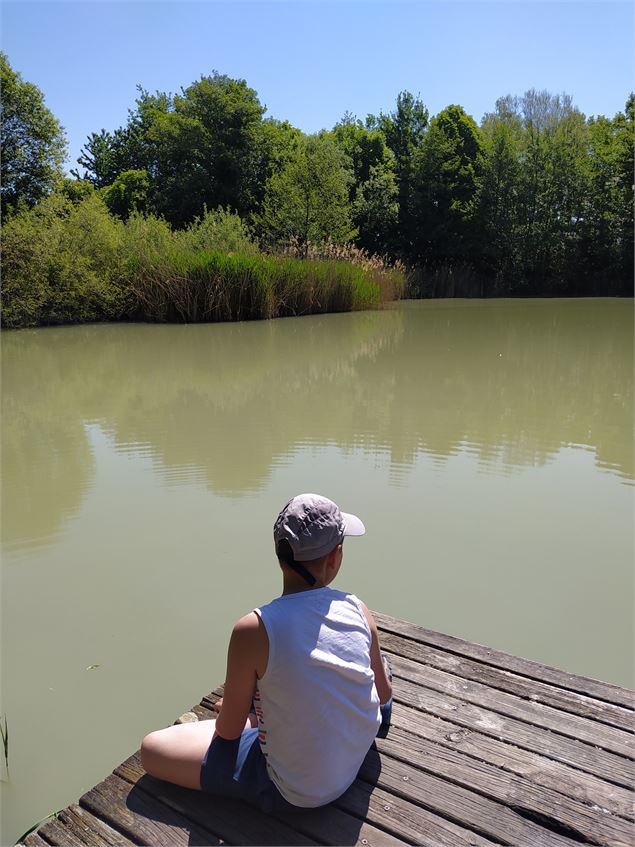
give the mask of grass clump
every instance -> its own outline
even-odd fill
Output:
[[[138,265],[130,284],[136,305],[133,316],[146,320],[191,322],[263,319],[286,316],[376,308],[380,305],[380,288],[360,270],[344,263],[305,261],[266,255],[225,254],[217,251],[179,252],[165,254],[143,267]]]
[[[303,246],[297,239],[293,239],[282,248],[281,254],[294,257],[306,256],[306,258],[315,261],[332,261],[350,264],[363,270],[367,278],[372,279],[379,287],[381,304],[404,297],[406,282],[407,268],[401,260],[392,260],[385,256],[371,253],[351,243],[337,244],[328,241],[317,244],[309,243]]]

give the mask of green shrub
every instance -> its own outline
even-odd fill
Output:
[[[32,210],[22,210],[4,225],[2,235],[2,267],[3,271],[2,320],[5,327],[27,326],[100,320],[119,317],[125,312],[125,289],[122,285],[119,257],[122,224],[110,216],[102,200],[95,193],[76,203],[63,194],[52,194]]]
[[[206,211],[202,217],[198,218],[186,229],[176,233],[178,245],[183,249],[194,251],[216,251],[254,255],[259,252],[258,248],[249,231],[248,227],[240,217],[228,209],[219,208],[213,211]]]
[[[109,210],[114,214],[125,220],[134,212],[145,212],[148,206],[151,183],[147,170],[130,169],[120,173],[112,184],[101,189],[102,196]]]
[[[139,213],[133,213],[122,227],[121,255],[125,268],[125,273],[129,277],[137,273],[142,273],[145,268],[153,266],[163,258],[175,252],[177,248],[175,234],[164,219],[151,216],[144,216]]]

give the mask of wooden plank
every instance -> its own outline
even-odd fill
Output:
[[[274,813],[277,819],[285,822],[311,839],[315,839],[312,843],[331,845],[364,845],[364,847],[402,847],[409,842],[369,823],[363,818],[355,817],[343,811],[340,807],[331,804],[315,809],[301,809],[279,813]]]
[[[25,837],[24,841],[18,843],[15,847],[22,847],[23,844],[26,847],[49,847],[49,843],[42,838],[37,831],[32,833],[31,833]]]
[[[432,847],[461,847],[469,845],[473,847],[491,847],[495,842],[485,839],[470,830],[455,824],[418,806],[361,781],[357,779],[346,793],[336,801],[334,805],[355,816],[360,817],[405,841]],[[215,717],[216,713],[199,704],[191,709],[202,720]]]
[[[606,845],[617,843],[627,843],[633,828],[632,823],[602,810],[597,806],[581,802],[544,786],[538,785],[518,776],[513,776],[492,765],[472,759],[455,750],[444,748],[392,726],[387,738],[376,740],[376,744],[381,753],[448,780],[497,801],[529,818],[549,820],[556,831],[569,831],[591,843]]]
[[[594,804],[624,818],[631,819],[635,817],[633,792],[602,780],[585,772],[508,743],[459,726],[455,724],[396,703],[392,712],[392,726],[389,735],[397,728],[422,737],[434,743],[439,744],[500,768],[504,771],[524,777],[540,785],[551,788],[583,802]]]
[[[93,844],[97,847],[103,847],[103,843],[97,835],[93,841],[86,841],[81,836],[74,833],[72,829],[55,819],[50,819],[38,829],[38,834],[50,845],[54,847],[86,847],[86,844]]]
[[[633,763],[628,759],[586,744],[483,708],[451,696],[399,679],[393,689],[393,697],[399,703],[451,721],[464,727],[564,763],[599,777],[609,782],[628,788],[633,787]]]
[[[501,843],[487,839],[464,827],[452,822],[394,794],[385,791],[370,783],[357,779],[342,797],[335,801],[336,805],[349,810],[353,807],[366,808],[367,819],[410,843],[426,847],[492,847]]]
[[[138,844],[170,847],[170,845],[190,845],[194,841],[214,845],[220,844],[218,837],[209,829],[200,827],[174,809],[168,808],[156,798],[136,788],[118,776],[112,775],[89,791],[80,798],[79,805]]]
[[[389,757],[384,755],[381,764],[381,774],[378,781],[376,771],[365,762],[360,770],[360,777],[372,784],[376,782],[385,790],[430,810],[462,826],[467,826],[485,837],[494,839],[505,845],[531,845],[535,847],[579,847],[579,842],[549,830],[522,816],[504,805]]]
[[[621,730],[539,703],[526,700],[515,695],[491,688],[478,682],[462,679],[446,672],[396,655],[393,662],[393,675],[444,694],[449,694],[463,701],[487,708],[493,712],[518,719],[534,726],[545,728],[562,735],[588,743],[624,757],[635,758],[635,737]]]
[[[387,631],[381,631],[382,650],[437,668],[461,678],[473,680],[497,689],[594,720],[631,732],[635,732],[635,712],[616,705],[517,674],[430,646]]]
[[[57,847],[127,847],[134,843],[103,823],[89,813],[77,814],[77,805],[60,811],[56,817],[49,820],[39,828],[38,833],[46,842]]]
[[[243,803],[225,798],[217,798],[209,794],[182,788],[146,775],[137,752],[114,770],[115,775],[135,786],[153,800],[182,815],[189,821],[207,829],[212,828],[214,833],[224,841],[239,844],[307,845],[316,843],[274,819]]]
[[[135,843],[75,803],[58,813],[58,820],[82,836],[87,844],[98,843],[88,839],[99,837],[99,844],[106,844],[112,847],[124,847]]]
[[[516,657],[510,654],[427,629],[419,625],[403,621],[381,613],[373,612],[380,630],[397,634],[417,642],[440,648],[456,655],[469,657],[490,665],[512,671],[533,679],[553,684],[564,689],[573,691],[632,710],[635,708],[635,692],[619,686],[566,672],[531,660]]]

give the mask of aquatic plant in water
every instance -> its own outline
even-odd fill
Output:
[[[9,773],[9,737],[7,720],[6,713],[0,720],[0,734],[2,741],[5,765],[5,769],[8,777]]]

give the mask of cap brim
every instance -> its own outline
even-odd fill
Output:
[[[344,536],[360,536],[364,535],[366,531],[363,523],[359,518],[354,515],[343,512],[341,512],[344,522]]]

